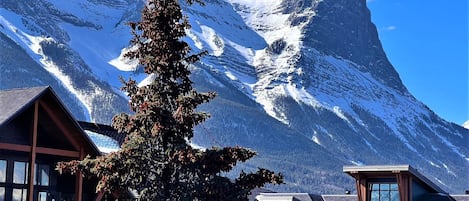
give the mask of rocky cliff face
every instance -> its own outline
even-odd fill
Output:
[[[218,91],[219,98],[201,108],[212,112],[212,118],[196,130],[197,134],[193,142],[199,146],[228,145],[246,146],[259,151],[259,156],[252,162],[243,166],[248,169],[258,165],[283,172],[286,176],[287,184],[281,186],[280,190],[311,192],[341,193],[354,187],[351,179],[341,173],[341,165],[358,164],[410,164],[441,186],[451,192],[461,192],[469,180],[467,170],[469,165],[468,134],[466,129],[441,119],[408,92],[384,53],[364,0],[279,1],[206,0],[206,6],[183,7],[193,26],[186,39],[195,51],[208,50],[210,54],[199,64],[192,68],[197,89]],[[138,19],[142,1],[107,1],[75,0],[71,1],[47,0],[32,3],[5,0],[0,3],[0,35],[2,60],[0,64],[1,88],[49,84],[53,86],[80,120],[92,120],[107,123],[115,113],[126,110],[126,100],[118,90],[117,76],[131,76],[139,80],[145,79],[135,64],[122,58],[121,53],[127,46],[130,35],[124,22]]]
[[[397,73],[388,60],[379,41],[376,27],[371,21],[370,13],[366,6],[366,1],[353,1],[342,0],[338,1],[322,1],[317,8],[317,14],[305,30],[307,37],[304,41],[305,45],[319,49],[328,54],[336,55],[344,59],[349,60],[363,67],[362,72],[368,72],[376,79],[386,85],[403,93],[407,93],[406,89],[403,85]]]

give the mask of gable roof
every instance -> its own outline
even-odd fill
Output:
[[[0,112],[0,126],[6,123],[15,117],[34,102],[39,97],[46,92],[49,87],[45,86],[40,86],[42,87],[37,87],[18,89],[4,90],[0,91]]]
[[[0,127],[1,127],[10,122],[27,109],[33,106],[36,101],[43,101],[47,106],[51,105],[54,106],[54,112],[57,112],[61,117],[60,122],[66,124],[78,131],[78,135],[74,136],[78,139],[83,142],[85,147],[94,154],[98,155],[100,152],[96,146],[80,127],[77,122],[71,114],[52,89],[48,86],[42,86],[38,87],[34,87],[17,89],[4,90],[0,90],[0,113]]]

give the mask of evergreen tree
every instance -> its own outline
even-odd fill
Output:
[[[95,175],[100,179],[96,191],[106,191],[114,194],[130,189],[137,190],[141,200],[246,200],[251,190],[267,183],[282,184],[282,176],[261,168],[257,172],[248,174],[243,172],[234,180],[221,176],[222,172],[230,171],[238,161],[244,162],[254,156],[255,152],[239,147],[214,148],[202,150],[191,147],[188,142],[194,135],[193,128],[208,118],[208,113],[196,111],[198,105],[208,102],[215,97],[214,93],[199,93],[192,87],[189,66],[197,61],[206,53],[190,54],[191,50],[187,43],[181,40],[186,34],[185,30],[190,28],[187,18],[183,16],[178,0],[149,0],[143,10],[141,22],[130,23],[133,35],[131,42],[137,49],[126,54],[129,59],[137,59],[144,68],[144,72],[155,77],[151,84],[139,87],[134,79],[122,80],[124,84],[122,90],[128,94],[130,107],[133,113],[115,115],[112,126],[127,137],[120,150],[94,159],[88,157],[81,161],[61,162],[56,166],[60,172],[69,171],[73,173],[80,171],[86,175]],[[202,4],[201,0],[183,0],[188,4],[198,3]]]

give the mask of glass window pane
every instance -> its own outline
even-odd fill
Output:
[[[5,160],[0,160],[0,182],[4,182],[2,183],[6,182],[6,171],[7,161]]]
[[[47,186],[49,185],[49,165],[40,164],[36,164],[35,169],[34,185]]]
[[[34,173],[35,171],[34,176],[33,182],[35,186],[36,184],[37,186],[37,182],[38,178],[37,180],[38,176],[38,164],[35,164],[34,169],[35,167]]]
[[[49,165],[41,165],[39,166],[40,168],[40,173],[41,177],[40,181],[40,185],[45,186],[49,186]]]
[[[27,191],[26,189],[13,189],[13,199],[11,200],[16,201],[26,201]]]
[[[399,201],[400,200],[399,197],[399,193],[396,191],[392,191],[391,194],[391,201]]]
[[[380,191],[380,200],[385,201],[389,201],[390,199],[390,191],[384,190],[382,191]]]
[[[383,191],[389,191],[390,189],[390,184],[380,184],[380,190]]]
[[[396,183],[372,183],[370,187],[371,187],[371,197],[370,201],[399,201],[399,197],[398,186]]]
[[[27,184],[27,177],[28,163],[26,162],[21,162],[15,161],[14,164],[14,168],[13,183],[18,184]]]
[[[375,191],[379,191],[379,184],[372,184],[372,190]]]
[[[47,192],[39,192],[38,197],[38,201],[47,201]]]
[[[5,188],[4,187],[0,187],[0,201],[5,201]]]
[[[371,196],[371,201],[379,201],[379,191],[372,191]]]

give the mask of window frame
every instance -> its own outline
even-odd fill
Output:
[[[0,158],[0,161],[4,161],[5,162],[5,166],[3,170],[0,169],[0,171],[3,171],[3,178],[5,180],[0,180],[0,201],[5,201],[6,199],[7,188],[8,176],[9,164],[9,160],[4,158]]]
[[[399,190],[398,183],[393,181],[374,181],[372,182],[368,182],[368,201],[394,201],[396,200],[392,198],[397,198],[397,201],[401,200],[400,199],[399,196]],[[387,198],[383,197],[382,198],[383,192],[387,192]],[[378,196],[377,198],[373,196],[375,194],[372,192],[378,192]],[[374,190],[374,185],[378,185],[378,190]],[[382,185],[388,185],[387,188],[382,189]],[[392,186],[395,185],[395,187]],[[392,193],[394,192],[395,194]]]
[[[28,188],[29,178],[29,172],[30,164],[27,160],[22,157],[6,157],[8,158],[1,157],[0,161],[4,161],[5,167],[0,169],[0,171],[4,171],[5,175],[5,179],[0,181],[0,201],[13,200],[15,193],[21,193],[20,199],[18,200],[22,201],[27,199]],[[34,168],[34,187],[33,192],[34,200],[38,199],[45,196],[45,200],[49,200],[51,191],[55,187],[51,185],[51,179],[52,175],[51,164],[45,162],[36,161]],[[21,171],[21,174],[25,174],[19,178],[15,176],[15,171]],[[18,168],[17,164],[19,164],[25,164]]]

